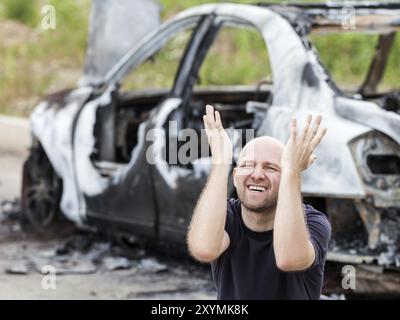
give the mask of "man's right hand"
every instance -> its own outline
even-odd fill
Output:
[[[194,258],[202,262],[211,262],[218,258],[229,246],[230,240],[228,233],[225,230],[227,211],[227,202],[226,200],[228,193],[227,187],[228,183],[229,171],[232,160],[233,151],[231,140],[222,125],[219,112],[214,110],[211,105],[206,105],[206,113],[203,117],[206,132],[211,149],[212,155],[212,169],[205,187],[195,208],[189,228],[187,238],[189,251]]]
[[[218,111],[214,111],[213,106],[207,104],[206,109],[206,113],[203,117],[204,124],[209,144],[211,149],[212,159],[212,165],[219,165],[223,164],[228,165],[232,164],[233,149],[231,141],[227,133],[224,129],[222,125],[220,115]]]

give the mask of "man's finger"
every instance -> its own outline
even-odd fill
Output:
[[[207,138],[208,143],[211,148],[212,148],[213,142],[213,135],[215,129],[215,131],[219,130],[215,128],[211,128],[208,122],[209,121],[207,116],[205,115],[203,115],[203,119],[205,127],[205,130]]]
[[[204,123],[206,131],[207,132],[209,132],[212,128],[212,124],[211,126],[210,120],[208,116],[209,115],[204,115],[203,118]]]
[[[214,115],[214,110],[213,106],[209,105],[207,105],[206,108],[206,113],[208,120],[208,122],[210,129],[216,127]]]
[[[216,129],[217,128],[218,130],[222,130],[224,129],[221,121],[220,113],[217,111],[215,111]]]
[[[211,141],[210,139],[211,139],[210,137],[211,133],[210,128],[208,122],[208,117],[205,115],[203,115],[203,120],[206,134],[209,145]]]
[[[297,129],[297,121],[295,117],[292,117],[291,121],[290,130],[290,135],[292,140],[295,140],[296,139]]]
[[[306,118],[305,124],[303,130],[301,137],[301,141],[304,141],[308,133],[312,119],[312,115],[310,114],[308,114]]]
[[[317,133],[311,142],[310,145],[311,150],[314,150],[319,144],[326,133],[327,132],[327,128],[325,127],[321,127],[318,131]]]
[[[203,119],[204,127],[206,131],[207,132],[209,128],[208,121],[208,119],[206,115],[203,115]]]
[[[306,145],[310,144],[311,142],[317,134],[322,120],[322,116],[320,115],[318,115],[315,119],[312,126],[311,130],[309,130],[305,139],[305,141],[304,139]]]

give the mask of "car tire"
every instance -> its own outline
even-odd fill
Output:
[[[42,231],[56,221],[60,219],[61,215],[60,208],[60,204],[62,192],[62,181],[57,175],[40,143],[36,142],[32,148],[29,156],[25,162],[23,168],[23,173],[20,222],[22,227],[26,230],[35,231]]]

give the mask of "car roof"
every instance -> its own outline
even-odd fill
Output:
[[[294,26],[302,25],[309,32],[329,33],[348,32],[386,33],[400,30],[400,3],[391,1],[378,2],[364,1],[348,1],[344,2],[331,2],[309,3],[294,2],[286,3],[256,2],[252,4],[230,3],[215,3],[205,4],[189,8],[179,13],[176,17],[180,18],[186,16],[215,13],[218,14],[223,14],[229,11],[228,8],[238,7],[239,8],[257,7],[261,9],[266,8],[277,13],[290,22]],[[355,28],[345,28],[343,25],[346,18],[355,18]]]
[[[333,32],[346,32],[350,31],[361,32],[366,32],[384,34],[400,29],[400,4],[388,2],[384,3],[368,2],[363,1],[362,4],[355,3],[354,9],[357,18],[355,30],[347,30],[343,28],[341,18],[343,5],[335,5],[331,3],[314,3],[310,4],[302,3],[275,4],[266,2],[250,4],[236,3],[229,2],[225,3],[211,3],[194,6],[180,12],[159,27],[162,28],[169,24],[173,24],[177,21],[214,14],[220,16],[237,19],[246,24],[254,25],[257,29],[262,29],[266,22],[270,20],[272,14],[285,20],[293,26],[298,35],[303,36],[311,32],[316,32],[321,31],[326,33]],[[134,46],[109,72],[106,76],[106,82],[113,78],[117,78],[116,74],[122,74],[125,63],[135,48]],[[138,47],[160,31],[156,29],[137,44]],[[274,22],[276,23],[281,19],[278,19]],[[346,2],[347,5],[353,2]]]
[[[345,2],[332,2],[310,3],[293,2],[277,4],[276,3],[262,2],[257,3],[258,6],[268,8],[280,14],[293,24],[306,23],[309,25],[309,31],[326,33],[335,32],[344,32],[348,31],[357,32],[385,33],[400,30],[400,2],[386,1],[381,2],[373,1],[347,1]],[[354,28],[346,28],[344,24],[346,23],[348,19],[354,19]]]

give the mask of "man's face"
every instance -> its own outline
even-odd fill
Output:
[[[278,196],[281,173],[281,158],[283,150],[283,146],[279,142],[267,137],[254,139],[246,145],[239,156],[238,165],[234,170],[234,181],[238,196],[243,206],[253,212],[260,213],[264,213],[276,207]]]

